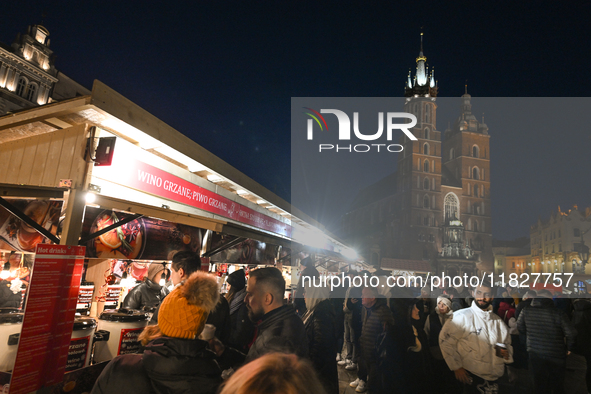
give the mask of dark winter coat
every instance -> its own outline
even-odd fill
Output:
[[[21,291],[19,291],[15,294],[10,290],[11,282],[6,280],[0,280],[0,307],[13,308],[20,308],[21,304],[22,296]]]
[[[335,393],[339,393],[337,362],[335,356],[337,352],[337,340],[338,330],[336,324],[336,318],[333,306],[330,300],[323,300],[310,312],[304,318],[304,324],[309,346],[309,355],[317,374],[326,390],[327,394]]]
[[[574,351],[575,353],[586,356],[591,356],[591,301],[586,299],[575,300],[573,304],[574,309],[573,314],[573,324],[578,333],[576,340]]]
[[[231,333],[231,328],[230,313],[229,304],[225,297],[221,297],[215,309],[209,314],[206,324],[213,324],[216,328],[215,335],[224,345],[228,345]]]
[[[535,298],[529,307],[525,308],[521,313],[517,322],[517,326],[520,333],[527,335],[527,348],[528,352],[532,352],[541,357],[562,361],[566,359],[567,351],[573,350],[577,331],[568,319],[565,313],[557,308],[551,299],[543,298]]]
[[[209,350],[207,342],[199,340],[191,340],[163,337],[148,343],[143,354],[129,354],[116,357],[103,369],[90,394],[144,393],[172,394],[181,393],[196,393],[211,394],[216,393],[221,380],[221,371],[215,359],[215,354]]]
[[[154,308],[158,306],[163,298],[162,288],[163,287],[149,279],[145,278],[143,282],[139,284],[129,291],[123,302],[123,308],[130,309],[134,309],[138,310],[144,308]]]
[[[251,343],[254,337],[255,329],[254,323],[249,319],[247,306],[242,302],[239,308],[234,313],[230,315],[231,330],[230,331],[229,346],[234,348],[244,353],[248,352],[248,347]],[[240,295],[244,298],[245,294]]]
[[[532,301],[533,301],[533,298],[529,298],[525,300],[522,300],[516,307],[515,314],[515,318],[518,319],[521,313],[525,308],[530,306]]]
[[[307,337],[302,320],[296,313],[291,305],[284,305],[269,312],[263,316],[262,320],[257,326],[257,331],[256,338],[246,357],[245,362],[249,362],[265,354],[273,352],[292,353],[300,357],[308,358],[309,354]]]
[[[378,337],[384,330],[384,322],[386,325],[386,330],[391,329],[394,325],[394,319],[390,310],[386,304],[385,299],[381,299],[377,298],[375,304],[370,308],[363,307],[362,316],[362,330],[360,339],[361,355],[365,360],[371,360],[376,361],[376,342]]]

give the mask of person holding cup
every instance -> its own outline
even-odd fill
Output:
[[[453,318],[442,327],[439,337],[440,349],[449,368],[454,372],[456,379],[462,383],[464,394],[485,392],[498,393],[498,387],[497,380],[504,374],[505,364],[513,363],[511,340],[507,326],[499,316],[492,312],[492,306],[494,290],[492,285],[483,281],[480,285],[474,288],[474,299],[470,307],[454,312]]]
[[[91,394],[143,393],[155,392],[215,394],[221,381],[221,370],[217,362],[215,353],[210,350],[208,342],[199,338],[206,326],[206,321],[210,312],[214,310],[219,300],[219,290],[216,277],[202,271],[196,271],[177,287],[165,298],[160,307],[158,324],[146,327],[139,338],[145,347],[144,354],[127,354],[116,357],[107,365],[95,383]],[[204,337],[212,338],[215,327],[208,327]]]

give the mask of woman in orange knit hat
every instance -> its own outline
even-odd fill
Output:
[[[189,278],[166,297],[160,307],[158,325],[147,327],[139,337],[146,349],[143,354],[130,354],[118,356],[107,365],[93,387],[92,394],[132,393],[215,393],[221,381],[221,372],[213,352],[209,350],[208,342],[196,338],[203,330],[209,313],[215,308],[219,298],[219,291],[216,277],[201,271],[192,274]]]

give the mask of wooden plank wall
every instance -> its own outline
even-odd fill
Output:
[[[82,124],[53,132],[0,144],[0,183],[17,184],[38,186],[57,187],[61,179],[71,179],[74,187],[82,186],[86,164],[84,159],[87,125]]]

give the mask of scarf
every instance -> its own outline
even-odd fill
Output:
[[[230,315],[234,314],[243,304],[246,293],[246,288],[243,288],[234,294],[234,296],[231,301],[229,306],[230,308]]]

